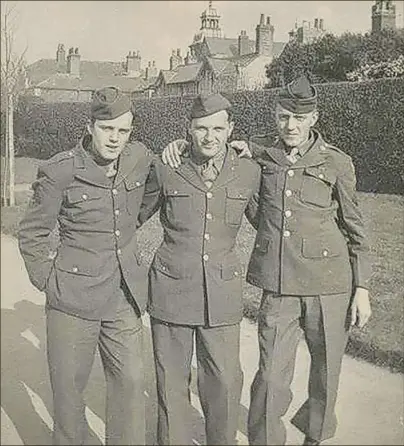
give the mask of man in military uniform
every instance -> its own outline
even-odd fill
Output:
[[[139,218],[140,222],[147,220],[159,208],[165,238],[156,253],[149,272],[150,300],[148,310],[150,312],[158,394],[158,444],[192,444],[189,417],[191,409],[189,397],[190,373],[194,336],[198,368],[198,385],[202,408],[205,416],[207,445],[227,445],[236,443],[240,399],[243,379],[239,356],[240,324],[242,317],[242,271],[235,245],[244,212],[251,218],[257,210],[253,195],[258,192],[260,173],[258,166],[247,158],[239,159],[227,142],[234,126],[229,114],[230,102],[219,94],[196,97],[191,112],[190,134],[192,138],[191,147],[177,170],[158,162],[146,186],[145,199]]]
[[[31,282],[40,290],[46,292],[47,351],[54,406],[53,444],[73,445],[84,444],[88,431],[83,395],[91,370],[98,345],[107,383],[106,414],[106,443],[117,445],[145,444],[145,417],[142,360],[142,314],[146,301],[146,271],[142,269],[137,251],[135,228],[145,183],[153,157],[146,147],[139,142],[129,143],[133,117],[129,98],[113,87],[107,87],[96,92],[91,105],[91,121],[88,126],[88,133],[74,149],[57,154],[39,168],[37,179],[33,185],[34,195],[19,230],[19,245]],[[50,235],[57,224],[59,231],[59,245],[55,254],[50,253]]]
[[[290,386],[293,376],[297,346],[303,330],[311,357],[308,399],[291,420],[305,435],[304,444],[317,444],[334,435],[336,428],[335,408],[342,358],[345,350],[349,325],[364,326],[371,314],[367,285],[369,276],[368,247],[362,219],[356,197],[356,178],[351,158],[336,147],[325,142],[319,132],[313,129],[318,118],[316,90],[303,75],[282,89],[277,100],[275,114],[279,138],[274,147],[268,136],[251,138],[251,149],[261,168],[261,185],[257,203],[260,207],[255,220],[250,220],[258,231],[247,274],[247,282],[264,289],[258,321],[260,355],[259,368],[252,384],[248,426],[249,442],[255,445],[277,445],[286,443],[286,435],[282,417],[289,407],[292,397]],[[163,160],[179,166],[179,155],[185,148],[184,141],[179,140],[170,144],[163,152]],[[245,143],[233,141],[233,146],[246,155]]]
[[[319,132],[312,129],[318,118],[316,89],[302,76],[282,89],[277,100],[275,114],[279,140],[273,147],[268,137],[252,137],[251,148],[261,168],[262,177],[259,199],[260,211],[255,222],[257,233],[247,275],[248,282],[263,289],[258,324],[260,355],[259,368],[252,385],[248,425],[249,443],[256,445],[277,445],[285,443],[286,437],[282,417],[286,412],[293,397],[289,387],[293,378],[296,351],[302,330],[311,356],[308,397],[291,422],[306,435],[304,444],[318,444],[334,435],[336,428],[335,406],[342,360],[347,340],[349,321],[362,327],[371,315],[367,286],[369,276],[368,247],[361,215],[355,194],[356,179],[351,158],[336,147],[325,142]]]

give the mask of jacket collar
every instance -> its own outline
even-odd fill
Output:
[[[222,168],[211,189],[224,186],[226,184],[231,181],[236,174],[236,168],[239,163],[238,157],[233,149],[227,144],[227,153],[224,159]],[[181,165],[176,169],[176,173],[181,176],[195,187],[205,192],[209,190],[194,165],[190,160],[189,156],[183,155]]]
[[[88,183],[96,185],[100,187],[107,188],[111,188],[111,178],[107,177],[105,172],[94,160],[85,148],[91,141],[91,137],[85,136],[77,145],[74,149],[74,162],[76,169],[75,176]],[[113,182],[115,186],[119,185],[133,170],[138,161],[137,158],[133,152],[131,144],[127,144],[120,155],[119,158],[117,173]]]
[[[325,144],[321,134],[316,130],[312,129],[312,135],[314,138],[314,142],[302,157],[297,160],[295,164],[293,164],[286,158],[282,142],[278,140],[273,146],[265,146],[264,153],[272,159],[277,164],[281,166],[288,167],[292,165],[296,167],[306,167],[319,165],[324,163],[326,159],[326,151],[324,150]]]

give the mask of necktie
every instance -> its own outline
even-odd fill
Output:
[[[299,152],[298,148],[294,147],[290,152],[290,153],[286,155],[286,158],[293,164],[297,162],[298,158]]]
[[[214,164],[213,158],[210,158],[208,161],[201,166],[201,175],[204,181],[207,182],[214,182],[218,175],[218,172]]]

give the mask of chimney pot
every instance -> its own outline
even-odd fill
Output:
[[[268,16],[266,22],[267,25],[270,25],[270,16]]]
[[[264,14],[260,14],[260,24],[264,24],[265,23],[265,19]]]
[[[75,54],[79,54],[79,50],[77,46],[75,49]]]

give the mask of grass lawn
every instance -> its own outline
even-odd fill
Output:
[[[363,359],[372,363],[388,367],[394,371],[404,372],[404,259],[404,197],[393,195],[382,195],[363,193],[359,193],[361,207],[369,233],[373,266],[373,272],[370,284],[370,290],[373,314],[365,329],[360,330],[354,328],[351,333],[347,353],[355,357]],[[150,264],[154,252],[161,242],[162,232],[156,215],[138,232],[139,246],[145,263]],[[2,232],[15,235],[18,222],[24,211],[23,204],[14,208],[2,208],[1,228]],[[245,220],[238,237],[239,254],[243,264],[246,265],[252,248],[255,232]],[[260,290],[250,285],[244,284],[244,315],[255,321],[261,295]]]

